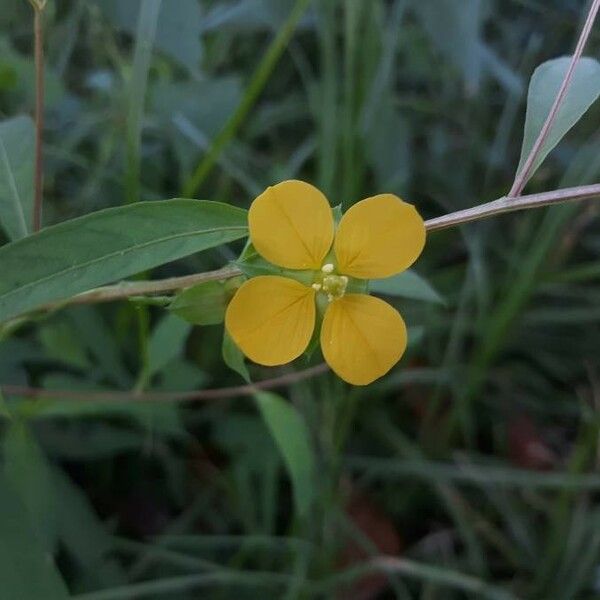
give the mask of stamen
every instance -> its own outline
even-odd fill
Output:
[[[331,263],[326,263],[328,264],[324,264],[321,269],[323,273],[329,274],[333,272],[334,270],[334,265]]]
[[[345,293],[349,280],[348,276],[331,275],[327,275],[323,278],[322,285],[322,291],[327,295],[327,299],[331,302],[335,299],[341,298]]]
[[[317,283],[313,283],[311,287],[317,292],[321,290],[322,286],[321,284]]]

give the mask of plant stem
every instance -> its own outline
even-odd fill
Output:
[[[172,391],[141,392],[136,390],[128,391],[101,391],[97,392],[66,390],[51,390],[24,386],[6,385],[0,386],[0,391],[6,395],[37,399],[56,399],[82,401],[122,402],[128,400],[154,402],[166,402],[220,400],[241,396],[252,396],[259,390],[267,390],[286,386],[327,372],[329,368],[324,362],[315,366],[299,371],[292,371],[279,376],[254,383],[237,386],[184,392]]]
[[[264,55],[249,83],[246,92],[237,108],[213,142],[208,153],[206,153],[185,185],[182,192],[182,196],[188,198],[194,197],[200,187],[216,163],[218,157],[224,148],[234,137],[263,90],[271,74],[292,36],[298,23],[308,7],[310,0],[297,0],[287,20],[281,28]]]
[[[45,306],[42,310],[54,310],[62,307],[66,304],[71,305],[109,302],[136,296],[151,295],[184,289],[203,282],[229,279],[241,275],[241,271],[237,267],[227,266],[217,270],[184,276],[152,281],[125,281],[115,285],[100,287],[75,296],[64,302],[55,303]]]
[[[511,197],[518,197],[531,176],[533,169],[533,165],[541,150],[543,145],[547,138],[554,123],[572,80],[576,66],[582,54],[589,36],[600,6],[600,0],[593,0],[566,74],[562,82],[553,104],[534,144],[521,170],[516,176],[508,196]]]
[[[44,106],[44,60],[42,15],[44,4],[32,3],[34,14],[35,74],[36,86],[35,113],[35,147],[34,170],[34,197],[33,220],[33,231],[37,232],[41,229],[43,201],[43,150]]]
[[[532,208],[540,207],[567,202],[593,198],[600,196],[600,184],[588,185],[562,189],[519,197],[503,197],[491,202],[445,215],[426,221],[426,227],[428,231],[434,231],[451,227],[473,221],[484,219],[501,214]]]
[[[318,588],[320,592],[328,591],[332,588],[336,589],[341,584],[354,581],[371,573],[401,574],[408,578],[413,578],[424,581],[474,594],[476,597],[491,600],[518,600],[511,593],[472,576],[446,568],[397,557],[381,555],[373,558],[359,565],[336,574]]]
[[[451,213],[426,221],[425,225],[428,232],[436,231],[510,212],[560,203],[600,197],[600,184],[594,184],[529,195],[518,198],[501,198],[479,206]],[[223,280],[239,276],[243,273],[236,267],[230,265],[216,270],[179,277],[150,281],[126,281],[115,285],[100,287],[77,295],[64,301],[43,306],[40,310],[55,310],[69,305],[107,302],[129,298],[134,296],[153,295],[183,289],[208,281]]]
[[[152,55],[152,51],[161,3],[161,0],[143,0],[141,4],[138,18],[131,80],[128,92],[128,111],[127,118],[126,149],[127,155],[125,182],[125,199],[127,203],[133,203],[140,200],[141,143],[142,125],[149,69]]]

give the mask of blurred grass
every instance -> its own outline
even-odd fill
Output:
[[[417,268],[446,300],[446,305],[396,299],[411,329],[420,327],[404,360],[387,378],[366,389],[352,389],[327,374],[281,392],[305,419],[314,448],[316,498],[307,517],[298,516],[282,462],[254,403],[241,399],[191,406],[89,405],[4,399],[13,420],[4,420],[2,451],[10,484],[24,499],[44,553],[52,553],[72,595],[81,598],[443,598],[513,597],[546,600],[599,597],[600,525],[598,458],[600,244],[597,206],[591,204],[506,216],[431,236]],[[571,51],[585,3],[579,0],[517,1],[440,0],[433,11],[417,0],[258,0],[177,0],[177,11],[166,1],[72,0],[47,4],[46,222],[57,222],[122,202],[168,198],[186,192],[247,207],[257,191],[282,178],[299,177],[318,184],[334,203],[347,205],[379,191],[397,192],[429,217],[501,196],[510,186],[520,153],[526,84],[536,64]],[[0,342],[0,383],[74,389],[128,389],[137,380],[150,390],[228,386],[241,381],[222,364],[220,327],[166,330],[160,309],[120,304],[58,312]],[[25,0],[5,0],[0,15],[0,117],[31,111],[33,100],[30,13]],[[560,145],[530,183],[531,192],[599,181],[597,106]],[[213,268],[235,255],[238,246],[156,269],[155,277]],[[148,354],[140,377],[137,319],[146,310]],[[373,567],[377,555],[399,554],[403,568]],[[598,55],[599,37],[594,33],[587,54]],[[269,377],[269,370],[251,367],[254,380]]]

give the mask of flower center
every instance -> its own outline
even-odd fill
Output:
[[[335,266],[331,263],[327,263],[322,266],[320,274],[318,273],[315,281],[312,285],[313,289],[324,294],[329,302],[344,296],[349,280],[348,276],[335,274]]]

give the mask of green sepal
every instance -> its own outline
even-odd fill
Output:
[[[244,279],[240,276],[221,281],[209,281],[198,284],[184,290],[178,294],[169,306],[169,310],[173,312],[183,319],[196,325],[212,325],[222,323],[224,319],[227,306],[233,295]]]
[[[228,367],[240,375],[246,382],[250,383],[251,379],[249,373],[245,360],[245,356],[228,333],[225,328],[223,332],[222,352],[222,356],[225,363]]]
[[[343,205],[339,204],[338,205],[332,208],[332,212],[334,220],[336,227],[339,223],[343,215],[342,206]]]
[[[306,285],[311,285],[314,280],[314,272],[310,270],[295,270],[285,269],[272,264],[261,257],[251,244],[248,244],[243,251],[235,265],[249,278],[264,275],[278,276],[290,278]]]

